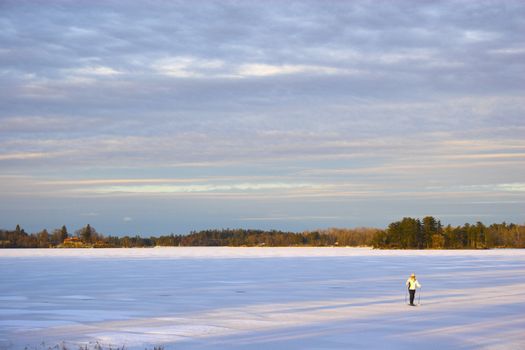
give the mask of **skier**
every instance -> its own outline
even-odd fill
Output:
[[[410,295],[410,304],[411,306],[415,306],[414,301],[416,290],[416,288],[421,288],[421,286],[419,282],[418,282],[414,273],[413,272],[409,278],[408,278],[406,282],[406,287],[407,285]]]

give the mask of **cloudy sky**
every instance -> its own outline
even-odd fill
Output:
[[[71,232],[88,223],[104,234],[144,234],[184,233],[195,229],[236,227],[291,230],[367,226],[382,227],[405,216],[435,216],[448,225],[474,221],[525,223],[525,2],[519,1],[44,1],[0,1],[0,228],[12,229],[17,223],[30,232],[67,225]]]

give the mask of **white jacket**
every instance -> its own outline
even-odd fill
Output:
[[[415,290],[417,288],[421,288],[421,286],[417,279],[412,280],[410,277],[406,282],[406,286],[408,286],[410,290]]]

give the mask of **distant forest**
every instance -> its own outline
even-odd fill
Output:
[[[168,246],[258,246],[279,247],[324,246],[371,246],[382,249],[475,249],[498,248],[525,248],[525,226],[504,223],[487,226],[480,222],[454,227],[450,225],[444,226],[436,218],[429,216],[422,219],[406,218],[390,224],[387,229],[364,228],[346,229],[334,228],[296,233],[296,232],[271,231],[244,229],[225,229],[194,231],[188,234],[173,234],[156,237],[128,236],[121,237],[101,234],[89,224],[71,234],[65,225],[50,232],[45,229],[37,233],[28,233],[18,225],[14,230],[0,230],[0,248],[122,248]]]
[[[396,222],[391,223],[386,230],[380,230],[374,236],[372,244],[375,248],[406,249],[476,249],[499,248],[525,248],[525,225],[508,224],[504,222],[500,224],[494,224],[487,226],[480,222],[473,224],[466,224],[454,227],[450,225],[443,226],[440,221],[431,216],[427,216],[422,220],[408,217]]]

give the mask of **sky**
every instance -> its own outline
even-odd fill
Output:
[[[332,227],[383,227],[403,217],[435,216],[445,224],[510,222],[525,223],[525,2],[520,1],[28,1],[0,1],[0,228],[13,229],[18,223],[28,232],[67,226],[70,232],[89,224],[103,234],[148,236],[214,228],[254,228],[298,231]]]

